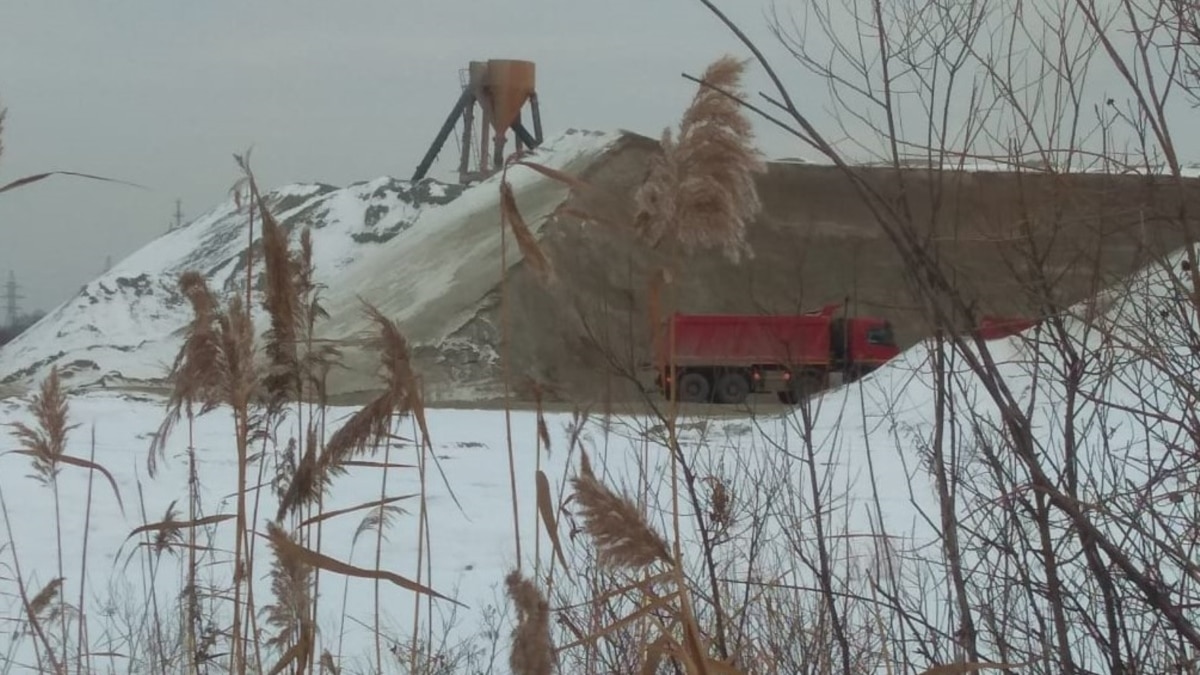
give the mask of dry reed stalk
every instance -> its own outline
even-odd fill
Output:
[[[551,542],[553,552],[555,557],[562,566],[564,573],[570,574],[563,550],[558,532],[558,525],[549,482],[547,475],[541,469],[537,469],[535,475],[537,510],[540,523],[544,525],[547,535]]]
[[[60,464],[66,455],[66,437],[73,425],[68,425],[68,405],[65,392],[61,389],[57,366],[53,366],[48,377],[42,382],[39,393],[34,396],[29,407],[36,423],[36,428],[20,422],[12,424],[16,438],[22,449],[17,451],[30,457],[33,465],[35,479],[52,490],[54,505],[57,569],[59,579],[66,578],[63,555],[61,498],[58,482]],[[68,660],[67,650],[68,640],[67,612],[59,612],[62,635],[62,647],[61,662],[65,665]]]
[[[507,595],[512,601],[517,613],[517,624],[513,631],[509,660],[511,671],[514,675],[551,675],[555,665],[555,653],[550,636],[549,605],[534,583],[522,577],[515,569],[505,579]]]
[[[85,500],[85,512],[82,551],[80,562],[80,586],[78,600],[79,619],[77,641],[77,667],[80,672],[91,672],[90,651],[86,648],[89,641],[88,636],[86,617],[86,593],[87,567],[93,502],[94,472],[89,470],[87,492]],[[94,464],[96,448],[95,424],[91,427],[90,452],[89,461]]]
[[[323,386],[317,386],[317,410],[310,409],[306,439],[306,454],[311,453],[313,458],[311,462],[315,468],[317,450],[324,441],[324,429],[326,410],[326,400]],[[314,573],[313,586],[313,601],[311,605],[312,622],[316,623],[319,607],[321,584],[321,575],[319,569]],[[324,527],[324,522],[319,522],[317,526],[315,551],[322,550]],[[324,513],[325,507],[323,494],[317,494],[315,509],[319,516]],[[310,372],[310,381],[319,384],[320,380]],[[316,663],[310,660],[309,669],[315,671]],[[309,337],[310,349],[311,355],[311,337]],[[311,328],[307,333],[312,334]]]
[[[549,536],[556,537],[556,533],[551,526],[552,520],[552,510],[548,486],[548,481],[542,470],[541,453],[543,445],[548,445],[549,435],[545,423],[542,407],[542,388],[538,381],[534,380],[529,384],[534,397],[537,423],[537,433],[535,439],[535,471],[537,491],[537,507],[534,512],[534,578],[541,578],[541,528],[547,512],[551,513],[551,520],[546,521],[547,532]]]
[[[405,415],[420,407],[417,378],[412,368],[410,348],[398,326],[373,306],[364,302],[366,314],[377,326],[378,333],[370,343],[379,350],[384,391],[353,414],[350,419],[330,436],[321,453],[317,455],[315,437],[311,438],[290,484],[281,499],[277,516],[280,520],[306,506],[320,503],[334,476],[343,472],[347,462],[357,455],[364,454],[390,438],[394,414]]]
[[[507,159],[501,172],[499,193],[501,210],[500,231],[501,250],[500,261],[500,285],[501,359],[506,436],[517,573],[521,570],[522,562],[518,492],[512,432],[510,396],[511,386],[511,365],[508,289],[508,262],[506,224],[511,231],[523,257],[538,279],[544,283],[551,283],[556,277],[553,266],[525,221],[517,204],[514,192],[508,180],[508,168],[515,164],[523,165],[553,180],[559,181],[572,189],[587,188],[586,182],[556,169],[522,159],[523,153],[517,152]],[[540,568],[540,537],[535,537],[535,567]],[[548,445],[548,432],[544,433],[544,420],[539,411],[539,437],[545,439]],[[541,509],[535,511],[535,521],[541,519]],[[540,451],[537,469],[540,473]],[[535,534],[539,530],[535,522]]]
[[[385,580],[407,590],[428,595],[462,606],[458,601],[443,595],[424,585],[418,584],[407,578],[389,571],[363,569],[306,548],[286,538],[272,537],[272,539],[281,550],[312,567],[355,578]]]
[[[419,494],[404,494],[370,501],[358,504],[354,506],[330,511],[322,511],[301,521],[297,526],[306,527],[343,515],[369,509],[377,510],[396,502],[419,497]]]
[[[500,347],[506,439],[506,449],[509,472],[510,490],[516,569],[520,571],[523,563],[521,545],[519,510],[514,448],[512,434],[512,421],[510,396],[511,386],[511,352],[510,325],[508,293],[508,256],[505,223],[511,223],[514,228],[523,228],[524,224],[507,180],[507,162],[501,174],[500,263]],[[536,250],[531,250],[530,262],[536,260],[541,251],[530,233],[525,227],[525,239],[515,233],[519,246],[521,241],[533,244]]]
[[[645,658],[639,671],[639,675],[654,675],[658,672],[659,666],[665,656],[669,654],[668,642],[664,634],[660,636],[645,646]]]
[[[541,382],[533,381],[532,388],[535,400],[538,447],[539,452],[543,447],[549,457],[551,453],[552,447],[551,438],[544,413],[543,402],[544,386]],[[540,465],[536,468],[540,470]]]
[[[235,518],[235,514],[217,514],[184,521],[176,520],[175,516],[174,502],[171,502],[163,520],[156,522],[144,524],[133,529],[127,536],[126,540],[140,534],[154,533],[155,539],[149,542],[150,546],[160,552],[169,548],[169,543],[179,539],[180,533],[184,530],[190,530],[229,521]]]
[[[56,175],[77,177],[104,182],[117,183],[144,189],[144,186],[120,180],[89,174],[71,171],[63,171],[59,170],[39,173],[19,178],[4,184],[0,184],[0,193],[2,193],[35,183]],[[3,156],[4,146],[3,141],[4,123],[7,116],[7,109],[0,106],[0,156]]]
[[[196,575],[197,559],[196,554],[197,540],[195,528],[188,528],[187,582],[184,591],[186,631],[186,642],[188,669],[193,675],[199,675],[197,654],[198,650],[197,629],[199,621],[199,600],[196,583]],[[187,456],[188,460],[188,494],[189,506],[188,517],[192,522],[198,517],[201,507],[199,493],[200,485],[196,459],[194,419],[189,406],[187,426],[188,436]]]
[[[42,627],[39,614],[45,611],[49,601],[44,599],[39,602],[39,610],[34,612],[34,606],[25,587],[25,581],[20,562],[20,558],[11,524],[11,520],[6,500],[0,488],[0,512],[3,516],[6,535],[10,544],[16,584],[26,616],[35,634],[45,651],[45,657],[49,662],[53,672],[58,673],[62,671],[56,659],[48,637]],[[42,669],[43,655],[42,650],[34,649],[40,671]],[[42,591],[37,596],[42,596],[46,590]],[[56,581],[61,584],[61,578]],[[56,584],[52,579],[51,584]]]
[[[572,479],[575,500],[579,503],[584,521],[584,529],[596,545],[598,562],[601,566],[641,569],[658,561],[673,565],[674,560],[665,541],[649,524],[631,501],[615,493],[597,479],[593,473],[586,452],[581,452],[581,472]]]
[[[427,425],[424,420],[425,415],[423,405],[419,404],[415,407],[413,423],[413,437],[418,439],[418,460],[419,500],[417,548],[417,567],[416,582],[421,583],[423,579],[421,564],[426,563],[429,574],[429,580],[432,581],[432,557],[429,547],[429,526],[427,476],[427,453],[433,446],[427,432]],[[421,596],[414,594],[413,623],[410,654],[411,653],[410,672],[417,672],[418,665],[417,660],[419,643],[420,610]],[[430,622],[430,630],[432,630],[432,605],[429,612]]]
[[[752,125],[737,102],[723,92],[737,92],[746,63],[727,56],[710,64],[703,77],[706,86],[700,87],[681,121],[677,138],[667,128],[662,135],[662,151],[653,158],[647,180],[634,196],[637,207],[635,226],[655,247],[665,239],[687,251],[703,248],[719,249],[734,263],[751,254],[746,237],[747,226],[761,208],[753,175],[765,171],[765,164],[754,147]]]
[[[393,412],[402,416],[409,413],[418,401],[416,393],[416,376],[412,369],[409,345],[398,326],[373,306],[364,302],[366,312],[379,331],[371,343],[379,350],[385,390],[357,412],[331,436],[318,463],[320,472],[339,472],[342,463],[378,444],[390,436]]]
[[[504,178],[500,185],[501,208],[503,220],[508,223],[520,251],[526,263],[543,282],[550,282],[556,277],[552,264],[542,249],[535,236],[526,223],[517,206],[514,193],[510,184]]]
[[[934,666],[924,671],[919,675],[966,675],[986,670],[1010,670],[1028,666],[1033,662],[1019,663],[977,662],[963,662]]]
[[[306,450],[297,471],[281,499],[280,520],[288,511],[320,504],[329,481],[327,473],[318,470],[311,405],[306,428],[305,395],[318,378],[317,372],[327,366],[336,350],[329,347],[313,348],[314,321],[326,315],[317,298],[317,285],[313,279],[311,230],[307,227],[301,232],[299,253],[293,254],[288,245],[288,234],[271,213],[250,167],[247,153],[246,157],[234,155],[244,175],[242,182],[248,189],[250,201],[250,240],[247,255],[252,255],[254,210],[258,211],[260,221],[265,282],[263,305],[270,319],[265,348],[269,366],[263,382],[266,407],[263,423],[266,428],[275,424],[289,402],[295,400],[298,427],[305,430]],[[248,547],[247,567],[252,570],[254,558],[253,542]],[[262,493],[256,491],[254,509],[256,519]],[[309,652],[306,661],[310,668],[315,658],[315,652]],[[267,439],[263,437],[263,454],[267,449]],[[306,351],[301,355],[300,345],[303,341]],[[266,463],[259,463],[260,474]],[[321,532],[318,526],[318,549]]]
[[[377,578],[374,582],[374,610],[373,615],[377,673],[383,671],[383,660],[380,592],[381,582]],[[389,470],[386,465],[390,462],[392,444],[390,436],[385,440],[384,459],[385,468],[381,469],[380,494],[379,498],[381,502],[386,499],[388,474]],[[383,529],[382,525],[376,529],[376,548],[374,562],[377,573],[382,567],[382,553]],[[379,511],[382,520],[385,508],[381,505]],[[389,415],[389,429],[391,424]],[[420,567],[418,563],[418,576]]]
[[[249,459],[249,445],[253,431],[249,408],[258,380],[253,360],[254,332],[250,315],[238,296],[230,298],[228,309],[218,319],[222,347],[219,360],[224,376],[223,386],[226,402],[234,409],[238,471],[234,559],[234,618],[231,633],[234,641],[231,658],[235,672],[240,672],[246,667],[245,640],[242,635],[243,613],[254,615],[253,604],[248,595],[243,606],[243,582],[253,575],[247,564],[249,547],[248,536],[249,531],[247,504],[247,474]]]

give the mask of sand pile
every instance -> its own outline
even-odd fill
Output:
[[[929,195],[933,181],[942,181],[943,196],[936,216],[929,199],[915,199],[913,210],[932,234],[930,242],[951,270],[956,285],[986,313],[1026,316],[1040,315],[1041,282],[1050,285],[1061,306],[1080,302],[1184,244],[1184,233],[1165,224],[1178,208],[1171,186],[1142,177],[1093,175],[1051,176],[984,170],[938,174],[913,168],[904,173],[911,195]],[[512,282],[513,370],[516,378],[531,374],[558,386],[569,398],[586,400],[625,399],[635,395],[634,379],[648,376],[636,366],[649,358],[649,274],[660,264],[621,224],[630,222],[633,193],[645,176],[647,161],[658,145],[652,139],[628,135],[581,175],[595,189],[583,192],[571,205],[597,216],[597,222],[564,219],[545,229],[544,242],[560,278],[546,289],[526,270],[517,269]],[[780,313],[807,311],[832,302],[846,302],[852,314],[885,316],[893,321],[904,349],[932,334],[910,292],[901,259],[843,174],[832,166],[772,162],[757,184],[765,209],[748,234],[755,257],[736,266],[715,252],[684,259],[677,288],[681,312]],[[896,174],[887,168],[860,168],[865,178],[886,194],[898,193]],[[464,328],[479,335],[494,335],[498,316],[490,309]],[[1031,244],[1020,228],[1028,222],[1037,256],[1044,257],[1047,278],[1041,281],[1029,261]],[[1192,183],[1187,199],[1197,200],[1197,184]]]
[[[556,281],[545,286],[526,268],[510,235],[502,266],[498,178],[469,187],[383,178],[338,189],[327,185],[290,185],[268,194],[272,209],[286,228],[314,227],[318,277],[330,315],[320,336],[342,341],[346,367],[330,373],[330,393],[343,402],[368,396],[377,386],[374,355],[361,349],[370,328],[359,300],[367,300],[399,322],[411,341],[432,402],[483,401],[502,396],[500,279],[506,275],[511,385],[521,397],[532,377],[571,400],[629,399],[649,354],[649,276],[661,263],[629,231],[633,193],[644,178],[656,141],[633,133],[568,132],[548,140],[532,159],[581,178],[589,187],[579,192],[528,168],[509,171],[521,211],[554,264]],[[931,244],[956,272],[956,283],[988,312],[1028,315],[1039,312],[1022,224],[1028,224],[1063,304],[1078,301],[1184,242],[1181,234],[1160,224],[1176,207],[1167,189],[1145,178],[1090,175],[1056,177],[977,171],[937,174],[912,168],[904,177],[913,195],[926,194],[931,181],[942,180],[944,192],[936,218],[928,200],[912,204],[919,218],[930,221]],[[852,313],[888,316],[905,347],[930,334],[909,292],[900,259],[842,174],[834,167],[774,162],[757,183],[765,209],[748,233],[754,256],[736,266],[714,252],[685,258],[677,287],[677,306],[685,312],[798,312],[845,299]],[[73,387],[153,388],[160,385],[191,314],[174,286],[180,270],[199,269],[223,292],[237,292],[245,276],[246,217],[229,202],[129,257],[0,351],[0,385],[29,386],[57,364]],[[862,168],[864,176],[885,193],[897,193],[896,176],[888,169]]]

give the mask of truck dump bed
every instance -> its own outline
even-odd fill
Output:
[[[717,366],[746,367],[756,365],[779,365],[787,367],[801,365],[825,364],[829,362],[832,318],[829,313],[807,315],[781,316],[749,315],[697,315],[677,314],[673,316],[675,336],[675,365],[680,366]],[[659,353],[660,363],[667,364],[669,333],[663,333]]]

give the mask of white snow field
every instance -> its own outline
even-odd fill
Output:
[[[935,387],[928,343],[913,348],[864,380],[826,393],[814,401],[814,421],[809,435],[797,414],[684,421],[684,445],[700,476],[723,476],[732,492],[734,523],[717,552],[720,576],[815,590],[817,505],[832,548],[832,584],[839,595],[890,598],[888,605],[846,601],[841,617],[856,630],[885,635],[889,658],[909,660],[910,673],[954,656],[950,638],[956,628],[930,459],[935,438]],[[1059,485],[1068,479],[1068,469],[1088,468],[1077,480],[1076,498],[1099,529],[1119,542],[1135,564],[1173,589],[1173,603],[1195,603],[1192,586],[1183,582],[1186,562],[1161,542],[1187,532],[1195,501],[1176,484],[1189,484],[1195,470],[1172,474],[1171,480],[1150,481],[1151,472],[1184,465],[1179,451],[1196,398],[1185,374],[1197,372],[1197,351],[1187,347],[1184,329],[1196,330],[1195,318],[1166,270],[1147,270],[1076,313],[1091,312],[1093,323],[1069,317],[1065,324],[1085,360],[1079,392],[1072,404],[1063,385],[1065,356],[1017,337],[989,343],[1007,385],[1030,412],[1039,452],[1049,475]],[[145,598],[153,591],[163,616],[156,621],[176,626],[183,551],[161,554],[159,567],[147,571],[144,551],[125,561],[138,539],[125,540],[131,529],[161,519],[172,503],[186,518],[186,429],[179,428],[168,443],[168,459],[155,479],[145,476],[147,445],[163,414],[162,400],[112,392],[76,392],[71,407],[69,455],[95,458],[115,475],[126,510],[122,513],[108,485],[97,477],[86,529],[87,472],[76,467],[63,467],[60,494],[63,496],[62,531],[67,600],[78,602],[82,546],[87,541],[86,591],[91,649],[97,652],[137,653],[125,638],[148,620]],[[450,645],[472,645],[505,673],[510,612],[504,615],[503,579],[515,564],[503,412],[435,409],[429,411],[430,438],[461,511],[431,465],[427,474],[432,578],[421,579],[467,606],[434,601],[433,637]],[[1002,656],[996,631],[985,619],[1013,621],[1001,632],[1013,658],[1045,652],[1034,634],[1004,632],[1014,626],[1026,629],[1046,615],[1045,597],[1023,594],[1012,582],[1024,574],[1033,588],[1042,588],[1047,572],[1035,554],[1037,541],[1019,550],[1010,550],[1019,535],[1037,538],[1034,525],[1020,510],[1000,510],[1003,500],[1018,498],[1027,474],[1004,444],[997,408],[959,359],[947,394],[955,417],[946,429],[947,470],[958,494],[952,517],[960,525],[959,541],[981,654]],[[651,420],[636,417],[593,419],[580,435],[603,481],[635,494],[648,493],[647,513],[660,532],[670,533],[669,464]],[[2,556],[4,617],[18,617],[14,556],[30,590],[57,576],[57,542],[52,491],[29,478],[28,458],[7,454],[0,481],[14,533]],[[572,415],[549,415],[550,451],[537,453],[535,413],[512,413],[523,556],[527,572],[532,567],[536,545],[543,566],[550,564],[550,544],[534,526],[534,471],[539,461],[558,500],[580,454],[570,446]],[[370,669],[375,640],[372,638],[373,582],[324,574],[321,581],[320,647],[338,655],[347,673]],[[1079,538],[1060,515],[1050,521],[1066,592],[1078,594],[1078,604],[1070,607],[1068,643],[1084,669],[1106,670],[1104,655],[1084,639],[1097,633],[1090,620],[1099,620],[1094,578],[1079,551]],[[224,409],[198,419],[194,435],[205,514],[232,513],[236,480],[231,418]],[[1176,638],[1160,613],[1142,613],[1141,594],[1118,573],[1116,587],[1126,600],[1129,653],[1161,654]],[[397,502],[404,510],[386,532],[381,567],[409,577],[417,577],[417,520],[415,499]],[[354,540],[362,512],[327,521],[321,546],[325,554],[363,567],[374,567],[373,532]],[[335,481],[326,509],[348,507],[380,496],[380,470],[355,468]],[[405,645],[412,628],[413,594],[385,583],[381,596],[388,639]],[[553,607],[589,597],[584,577],[557,577]],[[388,472],[387,495],[413,494],[419,491],[418,472],[411,467]],[[260,607],[270,601],[269,550],[261,546],[254,576],[255,598]],[[816,590],[786,591],[780,597],[799,602],[789,620],[812,621]],[[691,506],[682,507],[689,566],[702,579]],[[34,655],[30,636],[14,637],[6,658],[21,669]],[[0,402],[0,422],[30,421],[23,398]],[[565,516],[559,526],[569,560],[585,555],[584,538],[569,536],[571,520]],[[269,488],[260,492],[255,526],[260,532],[275,512]],[[230,524],[219,526],[213,543],[222,561],[232,547]],[[416,451],[406,442],[390,450],[390,463],[416,464]],[[228,581],[228,566],[207,564],[202,572],[217,587]],[[146,671],[116,657],[97,659],[115,672]],[[1088,325],[1110,327],[1113,340],[1094,336]],[[1145,530],[1130,526],[1129,513],[1146,514]],[[331,431],[352,411],[331,410]],[[412,438],[416,431],[408,420],[396,431]],[[14,448],[15,438],[0,435],[0,447]],[[281,448],[289,437],[288,424],[278,432]],[[987,449],[999,449],[996,462],[989,463]]]
[[[71,435],[68,454],[86,458],[92,453],[91,434],[95,429],[95,459],[114,474],[126,509],[123,514],[108,484],[97,474],[94,486],[88,541],[87,599],[93,651],[127,653],[134,650],[121,637],[145,619],[148,573],[144,551],[127,560],[140,538],[125,539],[138,524],[161,521],[173,503],[179,520],[187,520],[187,430],[178,429],[168,447],[168,460],[153,480],[146,475],[147,447],[163,413],[158,398],[98,391],[72,395],[70,420],[80,425]],[[467,605],[457,610],[451,629],[442,626],[455,608],[435,600],[434,641],[446,631],[450,644],[476,639],[489,628],[490,605],[506,612],[503,578],[516,565],[503,412],[430,409],[429,426],[436,454],[462,509],[458,509],[436,468],[430,464],[427,477],[433,575],[424,582]],[[640,475],[656,496],[649,516],[660,532],[669,533],[669,496],[663,491],[669,465],[648,419],[620,418],[588,422],[580,438],[597,470],[610,485],[636,490]],[[683,440],[700,468],[735,478],[734,495],[754,500],[752,479],[790,465],[778,453],[789,445],[789,423],[782,419],[746,420],[736,420],[684,431]],[[18,554],[28,589],[37,589],[57,575],[53,493],[30,477],[27,457],[10,455],[0,483],[12,521],[14,546],[3,554]],[[322,577],[321,647],[341,656],[345,666],[371,668],[373,583],[362,579],[343,580],[327,574]],[[194,436],[204,497],[203,515],[234,512],[237,468],[230,415],[222,409],[198,420]],[[68,601],[76,603],[85,530],[87,470],[64,466],[59,490],[65,496],[62,535]],[[534,541],[536,413],[514,411],[512,418],[519,484],[523,555],[531,564]],[[417,509],[415,500],[405,500],[383,543],[382,568],[416,579]],[[363,567],[374,567],[375,534],[354,537],[365,511],[326,521],[321,552]],[[907,470],[888,450],[879,455],[875,469],[888,477],[880,498],[892,533],[912,532],[909,484],[897,478]],[[579,454],[568,450],[573,417],[554,413],[546,417],[553,439],[540,461],[557,499],[563,492],[563,480],[577,471]],[[326,510],[344,508],[380,497],[380,471],[354,468],[335,481]],[[161,555],[154,588],[168,624],[175,626],[186,550]],[[385,584],[383,598],[387,634],[404,644],[411,632],[413,594]],[[828,480],[862,493],[864,466],[846,456],[847,464],[829,467]],[[394,469],[388,477],[388,496],[419,493],[419,477],[416,469]],[[269,601],[268,550],[263,543],[256,566],[255,596],[260,607]],[[0,409],[0,423],[32,422],[19,399],[8,399]],[[822,433],[847,435],[858,448],[871,422],[860,425],[823,425]],[[275,513],[275,496],[264,489],[257,522],[260,533]],[[507,672],[507,617],[501,617],[496,672]],[[12,580],[4,582],[4,616],[18,616],[20,606]],[[390,450],[390,463],[417,464],[416,449],[408,444]],[[27,635],[10,654],[15,663],[32,663],[32,641]],[[228,582],[227,568],[205,565],[204,575],[215,587]],[[213,544],[225,553],[232,550],[231,523],[224,523]],[[568,520],[559,526],[568,556],[576,560],[580,545],[570,543]],[[745,562],[733,547],[726,563],[733,573]],[[543,534],[540,541],[542,564],[550,563],[550,545]],[[330,413],[331,425],[353,411],[334,408]],[[560,590],[578,596],[579,589],[560,579]],[[127,673],[127,663],[111,658],[114,670]],[[13,448],[14,439],[0,435],[2,447]],[[785,513],[769,529],[788,525]],[[397,431],[411,437],[410,422]],[[784,553],[770,546],[764,555]],[[384,460],[382,449],[371,459]]]
[[[427,179],[417,183],[385,177],[340,188],[317,184],[292,184],[263,194],[275,218],[292,232],[293,247],[303,226],[312,226],[317,283],[324,285],[323,300],[332,320],[324,322],[329,338],[355,337],[365,326],[360,297],[401,321],[414,345],[435,350],[479,310],[484,296],[495,288],[500,275],[498,175],[466,187]],[[164,377],[181,342],[178,331],[186,325],[191,310],[177,289],[179,273],[191,269],[202,272],[217,293],[244,286],[249,215],[231,199],[182,227],[158,237],[82,288],[76,296],[55,309],[0,352],[0,385],[27,387],[57,365],[70,388],[154,384]],[[573,174],[601,155],[624,134],[571,130],[549,138],[527,159]],[[532,231],[539,232],[547,216],[567,195],[567,186],[519,164],[507,172],[518,203]],[[331,395],[366,388],[374,373],[354,370],[364,363],[347,347],[347,371],[336,371],[330,382]],[[468,395],[429,373],[430,399]],[[522,260],[511,240],[508,261],[511,268]],[[473,345],[483,361],[493,357],[487,345]],[[261,255],[255,255],[255,279],[261,274]],[[261,230],[256,221],[254,236],[257,246]]]

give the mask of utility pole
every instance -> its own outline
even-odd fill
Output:
[[[107,273],[111,270],[112,264],[111,255],[107,255],[105,261],[103,273]]]
[[[183,214],[181,204],[181,199],[176,199],[176,208],[174,218],[174,229],[178,229],[182,226],[183,218]]]
[[[14,272],[10,270],[7,283],[4,286],[4,301],[6,321],[6,325],[14,328],[17,324],[20,313],[19,301],[25,297],[19,293],[20,287],[17,282]]]

